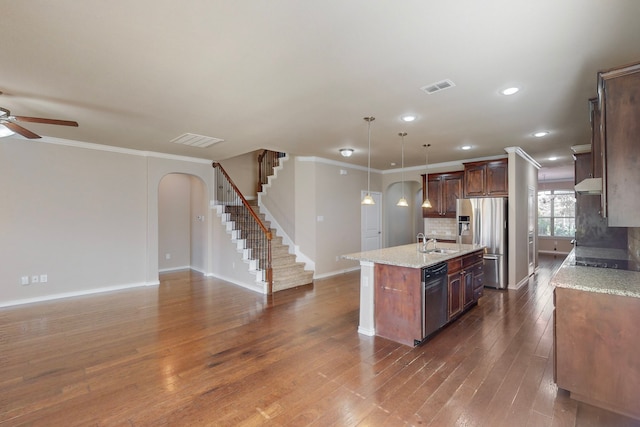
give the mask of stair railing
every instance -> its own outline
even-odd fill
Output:
[[[267,228],[251,207],[229,176],[220,163],[214,162],[212,165],[215,171],[215,181],[217,186],[216,197],[216,202],[225,206],[225,212],[234,214],[234,216],[239,222],[241,238],[245,240],[245,248],[250,250],[250,258],[257,261],[257,268],[265,272],[264,280],[268,285],[267,293],[272,295],[273,283],[273,279],[271,245],[272,235],[271,231]]]
[[[269,176],[273,175],[273,169],[279,165],[279,159],[285,156],[287,153],[265,150],[258,156],[258,175],[257,192],[261,192],[263,187],[268,181]]]

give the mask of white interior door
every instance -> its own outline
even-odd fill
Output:
[[[382,236],[381,232],[382,226],[382,195],[378,192],[370,192],[371,197],[375,200],[375,205],[361,205],[361,251],[366,251],[380,249],[382,245]],[[361,200],[366,195],[367,191],[361,191]]]

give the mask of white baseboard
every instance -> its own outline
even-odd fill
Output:
[[[116,291],[148,286],[152,286],[159,285],[159,282],[156,281],[152,282],[144,282],[121,285],[111,286],[78,291],[54,294],[31,298],[7,301],[0,301],[0,308],[34,303],[39,302],[43,302],[61,299],[95,294]]]
[[[262,286],[261,282],[255,282],[250,284],[238,281],[232,278],[227,277],[214,274],[207,274],[206,277],[213,277],[236,285],[253,291],[262,294],[266,294],[267,292],[266,287]]]
[[[360,266],[356,266],[348,269],[342,269],[342,270],[325,273],[318,275],[314,275],[314,280],[317,279],[322,279],[339,275],[351,272],[360,270]]]

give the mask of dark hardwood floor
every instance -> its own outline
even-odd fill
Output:
[[[358,335],[359,271],[316,281],[314,285],[281,292],[271,298],[190,271],[164,274],[158,286],[0,309],[0,426],[32,425],[37,426],[201,426],[205,425],[342,426],[636,426],[640,423],[572,400],[553,383],[552,332],[553,292],[548,280],[563,259],[541,255],[541,267],[528,285],[517,291],[486,290],[478,305],[423,346],[412,348],[383,339]]]

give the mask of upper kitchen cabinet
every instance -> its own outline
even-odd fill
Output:
[[[603,213],[608,219],[608,227],[640,227],[640,198],[632,193],[640,181],[640,64],[635,64],[598,73],[598,104],[600,111],[600,142],[602,146],[602,189]]]
[[[464,163],[464,198],[479,197],[508,197],[508,160],[505,158],[496,160]]]
[[[463,172],[459,172],[454,172],[435,174],[429,174],[427,183],[425,183],[425,175],[422,175],[423,181],[423,198],[426,196],[424,188],[428,188],[428,194],[432,207],[430,208],[423,208],[423,217],[428,218],[456,218],[456,200],[462,198],[463,176]]]

